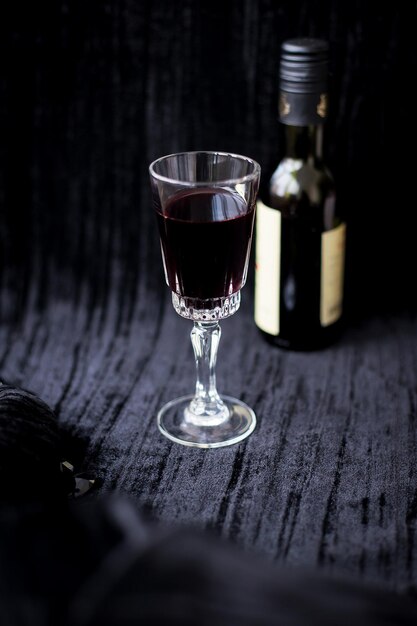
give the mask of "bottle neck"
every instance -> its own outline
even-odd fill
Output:
[[[303,126],[296,126],[283,124],[285,131],[286,152],[284,156],[296,159],[300,159],[304,161],[313,161],[322,160],[323,150],[323,124]]]

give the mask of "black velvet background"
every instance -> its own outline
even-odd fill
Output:
[[[396,589],[415,588],[417,580],[417,511],[416,444],[417,366],[416,284],[417,248],[414,241],[415,101],[409,86],[416,76],[416,13],[414,3],[316,2],[258,0],[142,2],[132,0],[29,2],[14,1],[0,8],[0,377],[35,391],[56,410],[60,425],[69,437],[71,458],[103,479],[102,493],[122,491],[139,507],[164,523],[208,528],[243,547],[286,565],[306,566]],[[241,312],[225,324],[219,359],[219,388],[247,400],[258,413],[258,428],[247,442],[228,449],[207,451],[183,449],[162,439],[155,426],[155,414],[161,403],[191,389],[194,367],[188,339],[189,325],[174,314],[164,282],[155,222],[150,207],[148,163],[162,154],[189,149],[220,149],[246,154],[259,160],[266,176],[275,165],[280,146],[277,105],[279,47],[284,37],[317,35],[330,41],[332,74],[331,111],[327,129],[327,156],[338,183],[338,197],[348,220],[347,329],[340,344],[314,355],[283,353],[263,344],[252,322],[252,277],[244,291]]]
[[[249,154],[260,161],[266,176],[278,159],[279,135],[276,122],[279,46],[285,37],[303,35],[321,36],[330,41],[332,74],[331,113],[327,131],[327,156],[338,182],[339,198],[349,222],[349,247],[348,306],[358,313],[408,305],[415,297],[412,281],[416,257],[411,228],[413,162],[407,154],[412,144],[415,101],[409,90],[416,72],[415,9],[412,3],[322,2],[227,1],[223,2],[140,2],[119,0],[112,2],[15,2],[1,8],[1,130],[2,282],[13,285],[13,297],[21,303],[32,278],[39,280],[40,300],[59,292],[70,297],[84,279],[95,294],[106,289],[110,261],[120,259],[122,275],[131,285],[145,268],[143,257],[149,259],[148,280],[161,289],[160,259],[153,224],[148,221],[149,198],[147,167],[151,160],[163,154],[186,149],[223,149]]]

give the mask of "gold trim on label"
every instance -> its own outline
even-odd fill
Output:
[[[279,115],[283,117],[289,114],[291,109],[290,103],[289,103],[285,94],[284,93],[280,93],[279,98]]]
[[[321,238],[321,283],[320,306],[320,321],[322,326],[325,327],[336,322],[342,316],[345,251],[346,231],[346,224],[344,223],[328,231],[323,232]]]
[[[320,117],[324,118],[327,116],[328,102],[328,98],[327,94],[321,94],[320,96],[320,100],[317,106],[317,113]]]

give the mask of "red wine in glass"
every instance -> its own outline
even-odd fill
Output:
[[[220,189],[197,188],[183,190],[169,199],[162,214],[158,200],[156,211],[163,254],[167,283],[174,292],[182,296],[204,300],[226,297],[240,290],[245,283],[254,219],[254,207],[249,210],[244,199],[236,192]]]
[[[158,413],[157,422],[161,433],[172,441],[188,446],[212,448],[238,443],[251,434],[256,426],[256,417],[252,409],[241,400],[217,393],[215,368],[221,332],[219,321],[235,314],[240,307],[240,291],[245,283],[252,236],[257,191],[259,183],[260,167],[256,162],[245,156],[221,152],[200,151],[172,154],[160,158],[149,165],[154,211],[157,217],[166,281],[172,292],[172,301],[175,311],[182,317],[193,321],[191,337],[196,367],[195,393],[173,399],[162,406]]]

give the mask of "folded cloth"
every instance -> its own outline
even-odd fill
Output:
[[[62,495],[61,483],[62,475],[60,464],[61,456],[61,442],[57,421],[51,408],[37,396],[29,391],[10,385],[0,383],[0,500],[9,499],[19,500],[28,496],[39,496],[44,493],[49,499],[52,495]]]

